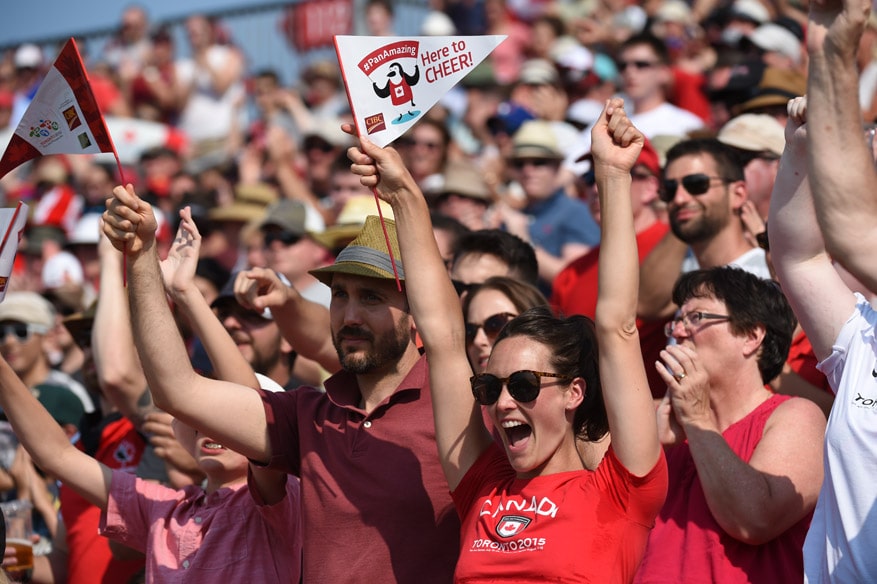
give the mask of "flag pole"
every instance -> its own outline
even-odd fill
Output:
[[[13,214],[12,219],[3,236],[2,241],[0,241],[0,256],[2,253],[8,240],[13,228],[14,228],[22,207],[22,203],[23,202],[19,201]]]
[[[393,252],[385,221],[381,209],[378,193],[376,186],[371,189],[375,200],[375,204],[377,208],[380,225],[381,225],[398,291],[402,291],[401,281],[399,277]],[[344,67],[339,66],[342,76],[343,83],[351,111],[355,111],[353,107],[353,103],[348,84]],[[362,133],[358,117],[354,114],[353,118],[358,140]],[[337,40],[336,38],[334,42],[336,53],[336,57],[341,65],[341,58]],[[379,181],[379,175],[376,175]]]

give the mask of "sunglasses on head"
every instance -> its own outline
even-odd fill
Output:
[[[467,343],[473,342],[478,333],[478,329],[483,329],[485,334],[491,342],[495,339],[506,323],[507,323],[517,315],[505,312],[492,315],[486,319],[481,324],[473,323],[466,323],[465,328],[466,339]]]
[[[491,374],[485,373],[472,376],[470,382],[473,394],[477,402],[486,406],[496,403],[502,391],[503,385],[507,387],[510,396],[518,402],[523,403],[529,403],[537,398],[541,389],[541,377],[547,377],[570,381],[575,378],[558,374],[526,370],[515,371],[504,379]]]
[[[704,194],[710,190],[713,180],[725,182],[730,182],[722,177],[710,176],[704,173],[695,173],[684,176],[680,179],[663,179],[660,194],[660,198],[663,202],[668,203],[674,199],[680,183],[689,194],[696,196]]]
[[[47,330],[46,328],[38,325],[31,325],[24,323],[8,323],[0,326],[0,340],[4,339],[9,335],[11,335],[19,341],[24,342],[28,341],[35,333],[45,334]]]
[[[264,243],[266,247],[270,247],[273,242],[278,241],[287,247],[296,244],[301,240],[301,236],[289,231],[269,231],[264,234]]]

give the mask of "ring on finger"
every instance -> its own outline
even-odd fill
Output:
[[[674,373],[674,378],[678,381],[676,382],[680,382],[688,375],[684,372]]]

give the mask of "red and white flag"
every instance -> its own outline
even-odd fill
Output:
[[[112,140],[94,96],[81,57],[72,37],[65,45],[45,77],[12,137],[0,162],[0,177],[27,161],[40,156],[54,154],[91,154],[103,152],[115,152]]]
[[[0,208],[0,235],[2,239],[0,243],[0,303],[5,297],[9,280],[13,267],[15,257],[21,233],[27,220],[28,212],[28,205],[19,202],[17,208]]]
[[[446,93],[482,61],[505,39],[506,35],[445,37],[437,36],[411,37],[374,37],[337,35],[335,39],[335,47],[357,131],[381,147],[386,146],[405,132]]]

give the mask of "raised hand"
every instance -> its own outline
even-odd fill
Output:
[[[871,8],[871,0],[810,0],[807,33],[807,47],[811,55],[823,53],[847,57],[852,60],[857,52],[860,40],[868,20]]]
[[[630,121],[623,108],[623,100],[615,98],[609,101],[591,131],[592,141],[591,152],[595,167],[595,173],[606,175],[615,173],[628,174],[635,164],[644,143],[644,136]]]
[[[191,288],[193,283],[198,261],[201,242],[201,236],[192,217],[191,207],[187,206],[180,211],[181,222],[166,259],[160,262],[160,266],[165,287],[167,291],[173,295],[178,295],[188,292]]]
[[[103,215],[103,230],[116,249],[127,253],[131,257],[135,257],[154,246],[156,234],[157,224],[151,205],[138,197],[132,185],[128,183],[126,187],[118,186],[114,188],[112,198],[107,199],[106,204],[107,208]]]
[[[786,144],[794,147],[797,149],[804,149],[806,146],[806,126],[807,100],[806,96],[799,96],[789,101],[787,105],[788,119],[785,128],[785,136]]]
[[[351,171],[361,177],[360,181],[364,186],[375,189],[379,197],[386,202],[392,205],[396,198],[406,192],[419,192],[417,185],[405,166],[400,156],[396,150],[390,147],[381,148],[364,137],[359,137],[360,147],[355,146],[348,149],[348,157],[352,162]],[[353,127],[349,124],[344,124],[341,129],[350,134],[354,133]]]
[[[237,302],[245,308],[260,312],[266,308],[282,306],[289,300],[291,293],[289,286],[280,278],[277,273],[270,269],[256,267],[249,270],[242,271],[237,275],[234,285],[234,291]]]

